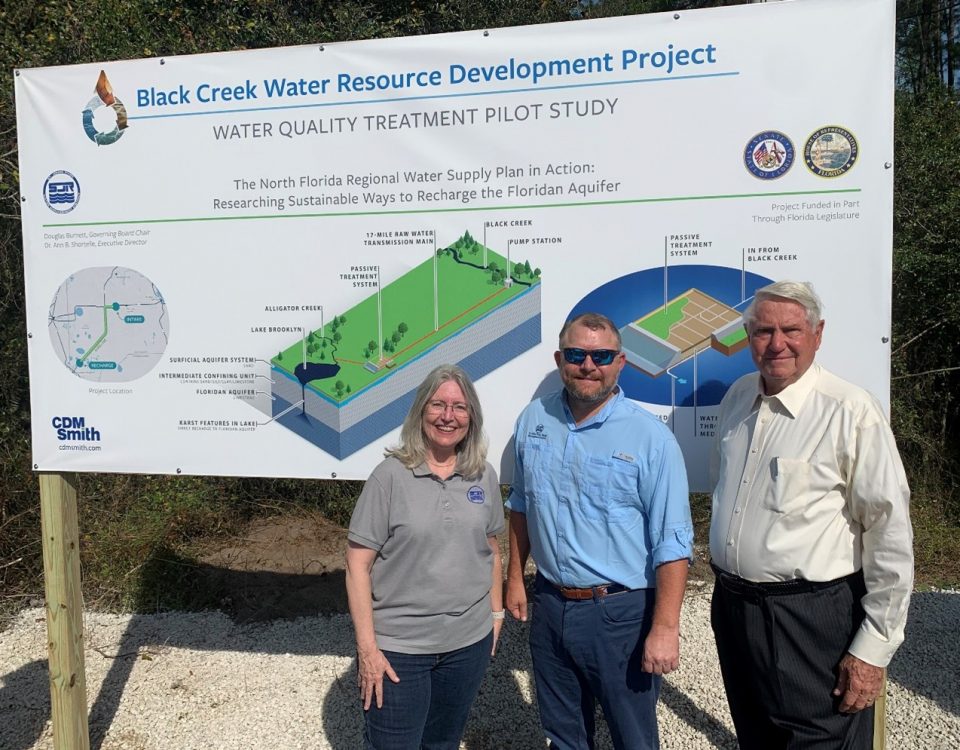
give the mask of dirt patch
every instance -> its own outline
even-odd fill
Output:
[[[346,546],[346,530],[318,515],[277,517],[253,521],[243,533],[200,558],[202,583],[220,593],[222,607],[239,623],[347,612],[344,571],[344,554]]]
[[[305,516],[283,516],[253,521],[242,534],[201,557],[200,584],[211,587],[220,600],[220,606],[238,622],[251,622],[348,612],[345,585],[344,554],[346,547],[346,530],[317,514]],[[705,550],[698,545],[690,572],[691,581],[712,580]],[[501,548],[506,563],[506,533],[501,538]],[[531,578],[535,569],[530,562],[527,572]]]

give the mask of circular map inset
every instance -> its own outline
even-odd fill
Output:
[[[100,382],[122,382],[135,380],[149,372],[163,355],[169,336],[169,322],[165,302],[160,292],[148,278],[129,268],[112,266],[81,269],[68,277],[58,289],[50,306],[48,324],[51,341],[57,358],[72,372],[83,379]]]

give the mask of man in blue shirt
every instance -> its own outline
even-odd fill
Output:
[[[618,329],[607,317],[588,312],[565,323],[555,357],[564,389],[529,404],[517,420],[515,431],[516,468],[510,498],[510,550],[505,605],[515,619],[527,620],[527,597],[522,573],[529,553],[537,564],[530,641],[541,723],[554,750],[587,750],[593,747],[595,701],[600,701],[616,750],[643,750],[660,747],[655,708],[662,676],[676,669],[679,662],[679,616],[693,544],[686,471],[679,447],[668,427],[625,396],[616,382],[625,363]]]

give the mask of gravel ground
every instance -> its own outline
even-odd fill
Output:
[[[267,747],[283,750],[326,748],[349,750],[360,747],[361,718],[355,690],[352,630],[345,614],[238,626],[222,612],[122,616],[93,613],[86,614],[86,672],[93,750],[222,750]],[[960,596],[955,592],[929,592],[914,594],[906,642],[889,670],[887,730],[889,750],[960,748],[960,652],[957,648]],[[683,610],[682,668],[665,680],[659,712],[663,748],[736,748],[709,626],[709,584],[692,587]],[[52,750],[44,610],[26,609],[0,637],[0,749],[5,750]],[[462,749],[543,748],[533,701],[525,626],[510,622],[475,706]],[[601,732],[597,748],[610,749],[609,738]]]

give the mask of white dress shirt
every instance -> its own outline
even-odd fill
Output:
[[[742,377],[729,389],[720,406],[717,455],[712,470],[716,483],[713,495],[710,547],[714,563],[725,571],[756,583],[801,579],[827,582],[863,569],[867,592],[862,601],[866,616],[850,648],[852,655],[877,666],[886,667],[902,640],[913,579],[912,529],[909,518],[909,488],[892,432],[877,401],[864,390],[837,377],[814,363],[800,379],[773,397],[763,395],[759,373]]]

